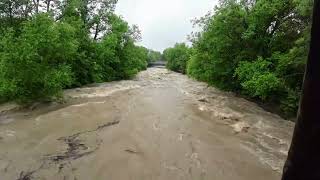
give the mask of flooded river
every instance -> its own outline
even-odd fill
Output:
[[[7,180],[139,180],[275,180],[280,179],[282,166],[286,157],[293,129],[293,123],[283,120],[278,116],[265,111],[254,103],[238,97],[231,93],[222,92],[203,83],[192,80],[183,75],[159,68],[150,68],[146,71],[142,72],[133,80],[99,84],[65,91],[65,104],[49,103],[36,104],[29,108],[19,108],[13,104],[8,104],[0,106],[0,180]]]

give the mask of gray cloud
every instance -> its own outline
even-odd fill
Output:
[[[216,5],[218,0],[198,0],[200,1],[192,0],[119,0],[117,7],[116,12],[124,17],[125,20],[132,24],[137,24],[142,32],[142,41],[140,44],[148,48],[161,51],[168,47],[173,46],[177,42],[187,42],[186,37],[193,31],[191,20],[196,17],[202,17]]]

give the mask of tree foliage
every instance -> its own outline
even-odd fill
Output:
[[[185,72],[186,74],[186,68],[187,62],[189,59],[189,47],[184,43],[179,43],[181,44],[176,44],[173,48],[169,48],[164,50],[163,55],[164,60],[167,61],[167,68],[173,71],[179,72],[184,74]]]
[[[15,100],[21,102],[28,102],[36,100],[49,99],[60,96],[64,88],[84,85],[89,83],[109,81],[132,78],[137,73],[142,70],[146,69],[149,50],[143,47],[136,46],[135,42],[139,40],[140,32],[137,26],[130,27],[121,17],[115,15],[114,11],[117,0],[104,0],[100,1],[88,0],[5,0],[0,2],[0,101]]]
[[[148,50],[148,62],[151,63],[149,62],[153,62],[157,61],[162,60],[162,54],[160,52],[152,50]]]
[[[30,21],[25,22],[21,31],[21,35],[16,38],[10,29],[1,40],[1,44],[3,48],[0,54],[0,70],[0,93],[3,98],[16,98],[20,100],[24,100],[35,99],[57,95],[63,87],[70,85],[72,81],[71,70],[68,64],[76,52],[77,47],[77,43],[74,39],[74,30],[70,25],[63,23],[55,23],[51,18],[46,15],[37,15]]]
[[[213,15],[209,14],[202,18],[195,20],[196,25],[202,26],[202,31],[197,33],[193,33],[191,39],[193,45],[187,65],[186,69],[189,76],[226,90],[234,91],[267,102],[278,103],[285,115],[294,115],[297,111],[299,99],[308,49],[312,4],[312,0],[243,0],[239,1],[233,0],[221,0],[219,4],[214,10]],[[176,63],[172,67],[177,68]]]

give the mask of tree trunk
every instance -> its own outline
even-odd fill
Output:
[[[33,0],[35,8],[35,13],[38,14],[39,12],[39,0]]]
[[[48,13],[50,10],[50,6],[51,0],[47,0],[46,3],[46,12]]]
[[[297,121],[289,154],[284,170],[282,180],[320,180],[320,40],[320,0],[315,0],[314,2],[313,23],[311,35],[310,51],[309,54],[306,70],[303,88],[303,92]]]
[[[13,23],[13,6],[11,1],[9,1],[9,8],[8,6],[9,14],[9,18],[10,24],[12,27]]]
[[[95,29],[94,40],[97,40],[99,32],[99,23],[97,23]]]

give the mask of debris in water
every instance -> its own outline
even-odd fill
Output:
[[[221,120],[229,120],[237,122],[241,120],[240,119],[235,117],[227,117],[223,116],[222,115]]]
[[[32,176],[35,171],[26,172],[22,171],[20,174],[18,179],[16,180],[31,180]]]
[[[55,155],[49,155],[49,159],[54,162],[58,162],[57,163],[68,160],[75,160],[93,153],[94,152],[99,148],[100,144],[98,143],[97,147],[92,150],[88,151],[89,149],[79,138],[81,135],[98,131],[110,126],[112,126],[120,123],[120,121],[113,121],[100,126],[95,129],[94,130],[81,132],[67,137],[62,137],[57,140],[65,142],[68,146],[67,151],[61,154]],[[63,163],[60,167],[61,170],[63,167]]]
[[[100,130],[110,126],[116,125],[120,123],[120,121],[113,121],[115,122],[110,122],[106,124],[102,125],[97,128],[97,130]]]
[[[86,155],[88,155],[94,152],[94,150],[92,151],[85,151],[89,149],[85,144],[81,143],[81,140],[77,139],[80,134],[76,136],[65,137],[67,138],[63,138],[57,139],[64,141],[68,146],[67,151],[60,155],[56,155],[51,157],[50,159],[55,162],[58,162],[70,159],[73,160],[78,159]],[[83,151],[85,152],[80,152]]]
[[[204,97],[201,98],[197,100],[200,102],[208,103],[210,101]]]
[[[250,125],[245,122],[239,122],[230,126],[233,127],[235,133],[237,134],[243,132],[248,132],[249,128],[250,130]]]
[[[139,152],[135,150],[131,149],[127,149],[124,151],[132,154],[138,154]]]

